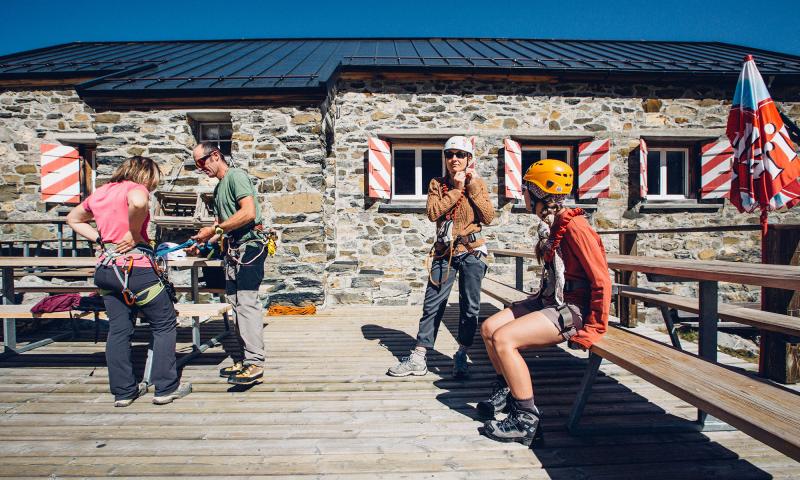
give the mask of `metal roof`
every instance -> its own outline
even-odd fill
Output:
[[[267,39],[235,40],[71,43],[0,57],[0,79],[61,78],[94,78],[77,86],[80,93],[106,95],[187,93],[201,91],[273,91],[277,93],[295,90],[323,89],[334,80],[338,69],[368,70],[457,71],[544,74],[576,74],[737,76],[740,72],[744,55],[753,54],[763,75],[800,76],[800,57],[716,42],[614,41],[453,38],[389,38],[383,39]]]

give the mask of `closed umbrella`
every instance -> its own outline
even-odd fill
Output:
[[[737,84],[732,107],[728,119],[726,133],[734,150],[730,199],[740,212],[751,212],[761,209],[762,245],[762,263],[765,259],[764,241],[767,231],[768,212],[782,208],[790,208],[800,202],[800,160],[781,116],[770,95],[752,56],[744,58],[744,65]]]

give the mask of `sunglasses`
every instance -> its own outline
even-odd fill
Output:
[[[444,152],[444,155],[445,159],[449,159],[454,157],[454,156],[458,158],[459,159],[463,159],[467,158],[469,154],[467,152],[461,151],[457,151],[449,150]]]
[[[205,166],[206,161],[215,153],[217,153],[214,151],[204,156],[194,160],[194,161],[199,168],[203,169]]]

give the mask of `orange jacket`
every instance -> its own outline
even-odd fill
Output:
[[[586,349],[601,338],[607,329],[612,285],[608,269],[605,250],[600,238],[583,215],[577,215],[570,221],[560,245],[565,268],[565,280],[584,280],[590,284],[590,290],[578,289],[565,293],[565,301],[573,304],[588,312],[583,319],[583,327],[570,340]]]

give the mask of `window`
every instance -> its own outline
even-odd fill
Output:
[[[572,161],[572,148],[568,146],[526,146],[522,145],[522,159],[521,174],[524,175],[528,168],[536,162],[543,159],[551,159],[560,160],[575,168]],[[524,203],[522,200],[520,203]]]
[[[96,176],[96,146],[92,144],[82,144],[77,146],[78,151],[81,159],[80,175],[81,191],[82,198],[86,198],[95,190]]]
[[[426,199],[429,184],[431,179],[443,176],[445,170],[442,145],[426,145],[422,144],[406,145],[401,144],[392,146],[392,198],[403,200],[422,200]]]
[[[231,155],[232,124],[229,122],[197,122],[197,136],[199,142],[209,141],[217,145],[223,154],[227,155]]]
[[[673,200],[686,199],[690,197],[689,190],[689,148],[654,148],[650,147],[647,157],[647,200]]]

